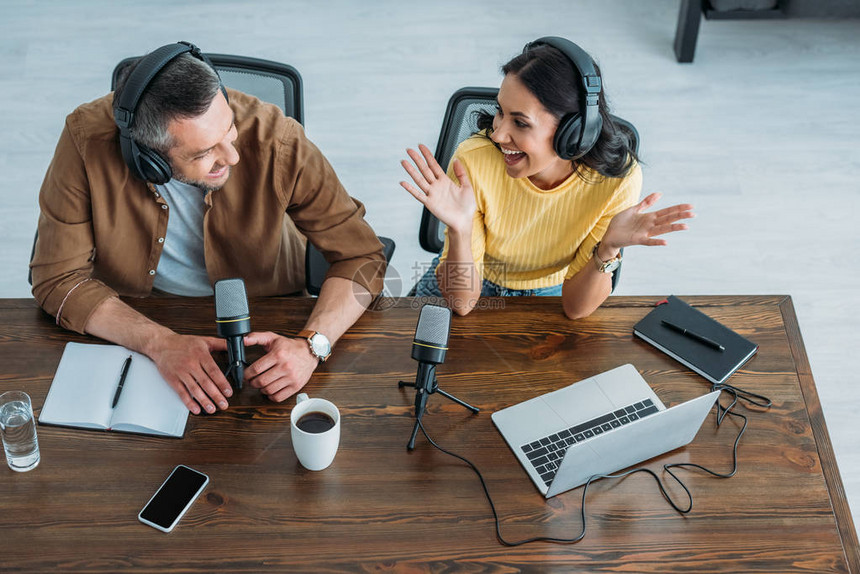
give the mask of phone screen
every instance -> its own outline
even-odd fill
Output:
[[[183,465],[178,465],[139,514],[139,519],[143,522],[166,532],[170,531],[208,483],[208,476]]]

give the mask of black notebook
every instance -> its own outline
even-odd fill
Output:
[[[677,360],[714,383],[722,383],[756,353],[758,346],[752,342],[674,296],[670,296],[665,302],[658,303],[657,307],[634,326],[634,334]]]

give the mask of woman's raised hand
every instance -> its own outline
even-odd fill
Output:
[[[668,233],[688,229],[687,225],[683,223],[675,223],[680,220],[695,217],[690,204],[679,204],[653,212],[644,213],[645,209],[655,204],[662,195],[658,193],[652,193],[646,197],[639,203],[615,215],[612,219],[601,242],[607,247],[618,249],[632,245],[644,245],[651,246],[668,244],[665,239],[655,239],[654,237]]]
[[[455,160],[453,164],[454,172],[460,182],[460,186],[453,182],[442,169],[428,148],[424,144],[419,145],[420,154],[411,148],[406,151],[414,164],[402,159],[401,164],[418,187],[418,189],[406,181],[401,181],[400,185],[405,189],[441,221],[451,229],[463,233],[470,232],[476,205],[473,189],[465,169],[459,161]]]

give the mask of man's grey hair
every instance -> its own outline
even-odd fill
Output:
[[[138,103],[133,123],[130,127],[132,137],[137,143],[164,154],[175,144],[168,130],[168,125],[172,120],[198,117],[207,111],[220,90],[220,81],[216,72],[207,64],[189,53],[185,53],[171,60],[153,79],[144,91]],[[118,80],[114,95],[113,105],[116,110],[128,78],[140,62],[139,60],[130,66]]]

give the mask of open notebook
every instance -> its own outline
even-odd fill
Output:
[[[189,410],[176,393],[161,376],[153,362],[145,356],[114,345],[67,343],[39,417],[39,423],[83,428],[177,437],[183,437]],[[115,408],[111,406],[116,392],[123,364],[130,354],[132,359],[123,388]]]

